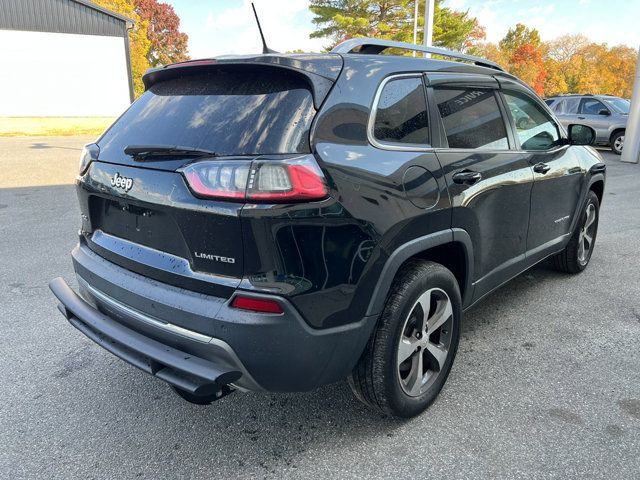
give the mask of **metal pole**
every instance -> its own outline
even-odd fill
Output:
[[[415,0],[414,3],[414,20],[413,37],[413,41],[414,45],[417,45],[417,40],[418,18],[418,10],[419,0]],[[416,56],[416,52],[414,50],[413,54],[414,58]]]
[[[638,163],[640,159],[640,48],[637,62],[636,73],[633,90],[630,109],[621,159],[621,161],[631,163]]]
[[[424,38],[424,45],[428,47],[432,46],[433,29],[434,11],[434,0],[425,0],[425,15]],[[425,57],[430,57],[431,54],[425,53]]]

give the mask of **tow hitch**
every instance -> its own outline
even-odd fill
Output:
[[[192,393],[174,386],[171,386],[175,393],[188,402],[199,405],[209,405],[215,401],[220,399],[236,391],[228,385],[224,385],[220,387],[216,386],[213,392],[202,394],[194,394]]]

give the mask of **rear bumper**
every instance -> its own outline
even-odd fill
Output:
[[[189,354],[149,338],[120,324],[92,307],[75,293],[62,278],[56,278],[48,285],[60,302],[59,309],[71,324],[92,340],[113,354],[133,365],[177,387],[196,395],[209,395],[220,390],[225,386],[240,379],[242,375],[241,371]]]
[[[81,244],[73,250],[72,255],[80,289],[80,296],[60,279],[51,282],[52,290],[61,303],[61,310],[71,324],[94,341],[122,359],[180,388],[190,391],[204,392],[230,383],[245,390],[288,391],[306,391],[344,378],[356,364],[375,326],[376,316],[367,317],[351,324],[327,329],[315,329],[309,326],[286,298],[243,291],[246,295],[276,298],[286,311],[280,315],[252,313],[229,307],[233,296],[227,299],[193,292],[155,281],[117,266],[94,253],[85,245]]]

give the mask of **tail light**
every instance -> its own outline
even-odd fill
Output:
[[[327,197],[328,191],[323,174],[312,156],[308,155],[284,160],[256,160],[251,162],[234,160],[208,160],[195,162],[183,168],[182,171],[191,189],[197,196],[206,198],[235,199],[245,201],[270,202],[281,202],[319,200]]]
[[[280,314],[284,312],[282,307],[276,300],[248,297],[238,295],[232,300],[231,307],[239,309],[263,313],[267,313]]]
[[[87,144],[83,149],[80,156],[79,171],[80,176],[85,174],[91,162],[98,159],[99,153],[99,149],[98,145],[94,144]]]

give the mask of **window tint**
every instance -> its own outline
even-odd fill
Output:
[[[503,93],[514,122],[522,150],[547,150],[558,144],[560,138],[558,129],[555,123],[534,100],[524,96],[507,93]]]
[[[501,115],[495,95],[492,90],[474,89],[435,89],[436,100],[443,123],[448,142],[450,148],[479,149],[509,149],[505,123]]]
[[[127,158],[122,151],[129,144],[168,144],[212,150],[220,155],[236,154],[241,155],[309,152],[309,130],[315,114],[312,95],[306,81],[278,69],[258,69],[251,71],[220,68],[209,73],[178,77],[158,83],[142,95],[107,132],[100,141],[101,158],[115,160]]]
[[[586,114],[594,115],[598,115],[601,110],[608,110],[604,104],[598,100],[594,99],[584,99],[582,105],[581,109],[581,113]]]
[[[374,136],[377,140],[387,143],[410,144],[428,144],[428,118],[426,108],[426,99],[421,77],[411,77],[409,78],[400,78],[389,81],[383,88],[378,102],[374,126]]]

